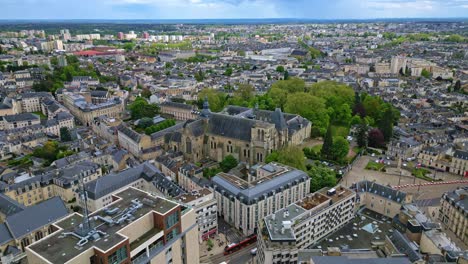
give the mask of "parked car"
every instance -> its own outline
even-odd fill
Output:
[[[257,253],[257,248],[255,248],[250,251],[250,252],[252,255],[256,255]]]

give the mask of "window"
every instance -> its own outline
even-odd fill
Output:
[[[113,264],[117,264],[121,263],[127,259],[127,252],[126,247],[121,247],[123,248],[120,248],[108,257],[108,263]]]
[[[166,229],[168,229],[172,227],[176,224],[178,223],[179,216],[179,212],[177,211],[167,217],[165,220],[166,222]]]
[[[170,241],[175,238],[178,234],[178,229],[176,228],[174,228],[171,232],[167,234],[167,241]]]

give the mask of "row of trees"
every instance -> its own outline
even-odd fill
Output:
[[[154,133],[165,129],[173,126],[176,124],[175,120],[171,119],[167,119],[159,123],[145,128],[145,133],[148,135],[150,135]]]

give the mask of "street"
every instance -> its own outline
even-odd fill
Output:
[[[240,250],[229,255],[225,256],[221,253],[210,257],[209,258],[208,260],[201,260],[200,263],[205,263],[218,264],[224,262],[226,262],[230,264],[238,264],[253,263],[254,257],[249,251],[258,246],[254,243]]]

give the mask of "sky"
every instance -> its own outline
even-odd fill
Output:
[[[237,18],[288,18],[323,19],[360,19],[383,18],[433,18],[468,17],[468,0],[0,0],[0,19],[196,19]]]

